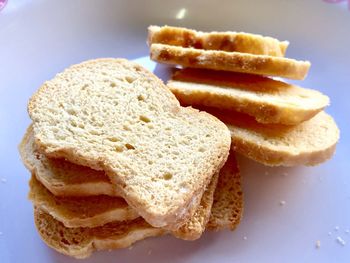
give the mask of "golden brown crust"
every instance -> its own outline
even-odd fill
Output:
[[[145,238],[163,235],[166,233],[164,230],[155,228],[146,223],[143,219],[139,218],[132,221],[114,222],[99,227],[89,228],[85,228],[81,227],[77,228],[68,228],[48,214],[38,208],[34,208],[34,219],[36,227],[41,237],[46,244],[57,251],[63,254],[77,258],[86,258],[90,256],[93,251],[100,250],[124,248],[128,247],[134,243]]]
[[[202,197],[201,201],[196,210],[193,216],[183,225],[179,229],[172,232],[175,237],[185,240],[195,240],[201,237],[202,234],[205,230],[206,226],[211,214],[214,197],[214,193],[217,186],[218,179],[221,175],[222,171],[221,169],[219,173],[218,171],[213,177],[210,183],[207,187]]]
[[[28,196],[35,206],[48,213],[61,222],[67,227],[71,228],[74,227],[93,227],[100,226],[113,221],[124,221],[136,219],[139,215],[130,207],[127,204],[124,199],[117,197],[112,197],[103,195],[80,197],[61,197],[55,196],[49,191],[33,176],[32,177],[29,184],[30,186],[30,191]]]
[[[278,56],[283,57],[289,44],[287,40],[281,42],[276,39],[259,35],[239,32],[211,32],[207,33],[179,27],[163,26],[164,27],[152,26],[148,27],[148,44],[150,45],[155,43],[194,48],[208,50],[219,50],[231,52],[238,52],[262,55]]]
[[[309,61],[299,61],[292,59],[277,57],[262,55],[255,55],[246,53],[211,50],[205,50],[190,48],[186,48],[161,44],[152,44],[150,48],[150,56],[152,60],[163,63],[170,64],[177,64],[185,67],[200,68],[247,73],[262,75],[282,77],[301,80],[305,78],[311,65]]]
[[[207,225],[207,229],[215,231],[226,229],[234,230],[239,224],[242,218],[243,214],[243,195],[241,177],[236,159],[235,154],[233,150],[231,150],[229,157],[226,163],[222,169],[220,175],[217,186],[214,196],[214,200],[211,211],[210,219]]]
[[[85,196],[98,195],[121,196],[112,185],[107,175],[102,171],[96,171],[89,168],[73,164],[63,159],[50,159],[43,154],[37,151],[34,139],[32,124],[27,129],[27,130],[19,146],[19,150],[21,158],[26,167],[49,191],[58,196]]]

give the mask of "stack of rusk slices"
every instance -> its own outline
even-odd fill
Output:
[[[42,85],[29,101],[28,110],[32,122],[19,147],[23,162],[31,173],[29,199],[33,202],[35,224],[41,237],[46,244],[61,253],[78,258],[89,257],[94,250],[123,248],[148,237],[169,234],[184,240],[199,239],[205,230],[235,229],[241,219],[243,206],[241,180],[234,154],[230,152],[231,140],[230,132],[224,123],[210,114],[188,107],[182,107],[166,85],[153,74],[135,63],[122,59],[96,59],[73,65]]]
[[[328,97],[316,91],[288,84],[262,75],[301,79],[306,76],[311,63],[284,58],[288,43],[258,35],[231,32],[221,33],[204,33],[182,28],[150,26],[148,40],[152,59],[156,61],[186,67],[177,71],[166,85],[154,75],[135,63],[122,59],[98,59],[71,66],[42,85],[29,101],[28,110],[32,122],[19,147],[23,162],[32,174],[29,197],[33,203],[35,223],[41,237],[49,246],[64,254],[78,258],[89,257],[94,250],[124,248],[147,237],[169,234],[184,240],[199,239],[205,230],[235,229],[242,217],[243,203],[241,179],[235,157],[235,151],[264,164],[272,166],[314,165],[329,159],[334,152],[340,134],[336,124],[323,110],[329,103]]]
[[[260,163],[270,166],[316,165],[325,161],[332,156],[339,138],[339,131],[332,117],[323,111],[330,102],[327,96],[315,90],[304,88],[281,81],[277,77],[301,80],[305,78],[311,65],[308,61],[300,61],[284,57],[289,42],[285,41],[281,42],[273,38],[244,33],[228,32],[217,32],[205,33],[183,28],[150,26],[148,30],[148,43],[150,47],[150,56],[152,60],[162,63],[182,66],[183,69],[176,70],[167,86],[184,106],[189,105],[212,114],[225,123],[231,132],[233,150]]]

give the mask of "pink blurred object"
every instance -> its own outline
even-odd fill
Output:
[[[347,2],[348,8],[350,12],[350,0],[322,0],[327,3],[336,4],[344,2]]]
[[[4,8],[8,0],[0,0],[0,11]]]

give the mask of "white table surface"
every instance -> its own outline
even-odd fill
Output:
[[[202,30],[229,30],[259,33],[291,41],[287,56],[299,59],[309,59],[313,65],[306,80],[297,84],[320,90],[330,96],[332,104],[327,110],[336,120],[341,130],[341,137],[336,154],[330,161],[317,167],[267,168],[239,156],[243,181],[245,208],[243,221],[235,232],[206,233],[199,241],[187,242],[170,237],[152,238],[135,244],[132,249],[96,253],[85,262],[304,262],[350,262],[350,234],[345,232],[350,229],[350,105],[350,13],[347,2],[331,3],[322,0],[220,1],[95,1],[62,1],[37,1],[10,0],[0,14],[0,223],[0,262],[71,262],[75,260],[57,253],[45,245],[40,239],[34,227],[31,204],[27,199],[29,173],[20,162],[17,146],[30,121],[26,111],[27,101],[40,84],[71,64],[98,57],[122,57],[133,59],[147,56],[146,29],[149,24],[186,26]],[[335,240],[339,236],[347,243],[343,246]],[[155,66],[144,59],[140,62],[149,67]],[[321,247],[316,249],[316,240],[321,241]],[[280,201],[285,201],[285,205],[280,205]]]

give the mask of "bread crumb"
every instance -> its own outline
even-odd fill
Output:
[[[347,228],[345,231],[346,234],[349,234],[350,232],[349,228],[348,230]]]
[[[284,176],[287,176],[288,174],[289,173],[285,172],[281,174]]]
[[[328,234],[330,237],[332,234],[332,232],[329,231]]]
[[[279,202],[280,206],[284,206],[286,203],[286,201],[282,200]]]
[[[148,253],[148,255],[151,255],[152,251],[153,250],[149,250]]]
[[[5,178],[1,178],[1,182],[4,183],[8,182],[7,181],[7,179]]]
[[[319,240],[317,240],[316,243],[316,245],[315,245],[317,249],[319,249],[321,245],[321,241]]]
[[[269,172],[267,171],[266,170],[264,174],[266,175],[269,175]]]
[[[343,240],[339,235],[336,239],[336,240],[340,245],[345,246],[346,244],[345,240]]]
[[[337,231],[339,230],[339,226],[335,226],[334,230]]]
[[[133,249],[133,246],[129,246],[128,249],[131,250]]]
[[[243,239],[246,240],[248,239],[247,236],[244,236]]]

